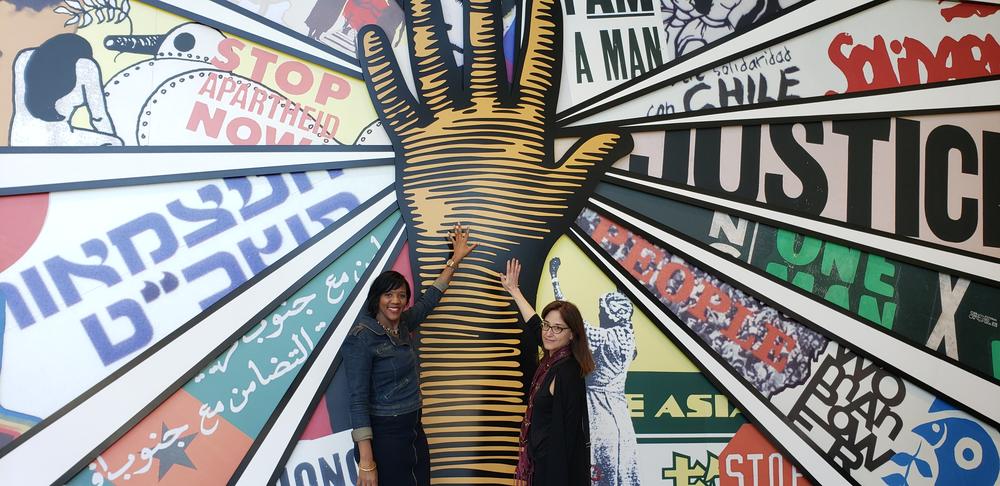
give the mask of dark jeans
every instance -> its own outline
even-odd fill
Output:
[[[372,447],[377,469],[378,481],[380,485],[403,486],[430,486],[429,453],[427,439],[420,420],[421,412],[417,411],[397,416],[370,416],[373,434]],[[358,452],[355,448],[355,459],[358,460]]]

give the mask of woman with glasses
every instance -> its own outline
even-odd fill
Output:
[[[457,224],[449,236],[453,246],[452,258],[442,265],[442,272],[411,308],[403,310],[410,298],[410,287],[403,275],[394,271],[386,271],[379,275],[370,287],[363,312],[344,341],[344,361],[350,392],[350,416],[353,428],[352,437],[355,442],[355,458],[358,462],[358,486],[430,486],[430,472],[428,442],[421,423],[421,397],[418,380],[417,361],[412,335],[439,302],[459,264],[478,244],[469,242],[469,230]]]
[[[516,258],[507,262],[506,273],[500,275],[501,284],[512,296],[526,324],[526,332],[540,334],[544,353],[531,383],[529,400],[520,434],[520,451],[514,484],[531,486],[590,485],[590,471],[589,430],[584,377],[594,369],[594,360],[587,342],[583,319],[577,307],[568,301],[554,301],[544,307],[541,319],[521,292],[518,283],[521,267]]]

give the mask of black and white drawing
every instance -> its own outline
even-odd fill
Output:
[[[633,305],[626,295],[618,291],[604,293],[600,298],[598,327],[586,322],[587,339],[595,360],[595,370],[586,377],[587,397],[591,434],[592,484],[604,486],[638,485],[640,481],[636,437],[625,395],[625,384],[629,367],[638,354],[632,321]],[[549,261],[549,271],[556,300],[565,300],[557,275],[561,260],[556,256]]]

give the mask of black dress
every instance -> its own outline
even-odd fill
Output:
[[[580,374],[579,365],[572,355],[551,368],[535,397],[527,438],[527,451],[532,460],[534,471],[532,478],[532,486],[574,486],[590,484],[589,426],[584,378]],[[553,378],[555,381],[555,396],[549,391]]]

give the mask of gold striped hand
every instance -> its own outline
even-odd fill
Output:
[[[502,266],[511,256],[522,260],[528,273],[539,271],[549,249],[575,217],[610,163],[632,149],[630,136],[604,132],[577,141],[558,162],[554,153],[555,115],[562,55],[559,4],[553,0],[528,1],[521,54],[511,87],[507,80],[501,40],[502,21],[497,0],[468,0],[463,69],[456,66],[438,0],[409,0],[407,11],[411,61],[417,97],[409,91],[383,31],[369,26],[359,33],[359,54],[371,96],[396,150],[397,190],[407,229],[418,286],[430,285],[451,254],[446,234],[457,223],[472,226],[477,248],[463,261],[441,303],[423,325],[420,339],[421,386],[424,397],[424,422],[431,446],[432,475],[439,484],[510,484],[517,457],[517,437],[525,403],[523,385],[525,369],[533,349],[523,346],[517,312],[497,279]],[[526,279],[524,290],[529,299],[533,298],[537,279]]]

